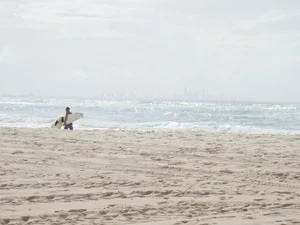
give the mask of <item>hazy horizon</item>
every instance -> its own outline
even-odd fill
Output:
[[[291,102],[300,102],[300,91],[298,87],[300,82],[300,2],[295,0],[264,0],[243,1],[233,0],[223,1],[213,0],[209,1],[199,0],[175,1],[161,0],[84,0],[73,1],[69,0],[19,0],[13,1],[1,0],[0,8],[0,94],[22,95],[31,94],[39,96],[89,97],[122,95],[126,93],[136,97],[157,98],[195,97],[205,100],[213,100]]]
[[[78,100],[95,101],[130,102],[172,102],[193,103],[191,102],[200,103],[210,103],[247,104],[255,104],[290,105],[300,105],[300,100],[290,101],[270,100],[258,99],[260,100],[243,99],[239,99],[227,98],[229,99],[221,98],[216,98],[210,97],[204,98],[200,96],[186,96],[182,95],[172,96],[151,96],[131,95],[129,94],[125,95],[113,93],[114,94],[106,94],[95,96],[81,96],[53,95],[37,95],[32,93],[24,94],[11,94],[6,93],[0,94],[0,98],[6,101],[10,99],[16,102],[21,101],[35,101],[33,100],[41,101],[50,100],[50,99],[63,101],[68,100]]]

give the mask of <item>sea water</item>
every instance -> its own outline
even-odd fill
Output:
[[[38,128],[42,127],[49,128],[54,121],[65,113],[65,107],[69,106],[72,112],[83,112],[85,116],[74,123],[75,129],[85,130],[98,129],[114,129],[164,131],[198,131],[224,133],[243,133],[266,134],[300,134],[300,105],[295,104],[291,104],[224,102],[186,101],[164,101],[160,100],[150,101],[117,101],[94,99],[85,99],[71,98],[67,99],[53,98],[29,97],[0,97],[0,126],[5,127],[21,127]]]

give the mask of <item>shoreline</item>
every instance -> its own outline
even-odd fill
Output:
[[[197,130],[173,130],[169,129],[163,130],[164,129],[158,130],[150,130],[117,128],[100,128],[80,129],[82,128],[76,129],[76,126],[73,131],[66,131],[63,129],[56,129],[49,127],[14,127],[0,126],[0,130],[37,130],[55,132],[76,132],[80,133],[89,132],[99,133],[112,132],[116,132],[139,133],[151,133],[164,134],[168,133],[177,134],[196,134],[212,136],[248,136],[259,137],[263,136],[270,137],[299,137],[300,133],[289,134],[277,133],[246,133],[239,132],[241,133],[227,132],[213,132]]]
[[[107,130],[109,131],[87,131],[77,130],[73,131],[55,130],[48,128],[6,128],[0,127],[0,146],[1,150],[0,167],[0,224],[7,224],[124,224],[136,224],[140,225],[159,224],[163,225],[194,224],[234,224],[238,225],[263,224],[294,224],[300,222],[298,212],[300,208],[300,163],[300,136],[212,134],[193,132],[142,132]]]

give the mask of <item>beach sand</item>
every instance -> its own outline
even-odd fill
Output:
[[[300,224],[300,136],[252,135],[240,135],[168,132],[97,131],[72,131],[44,129],[30,129],[0,128],[0,224],[71,224],[95,224],[178,225],[182,224],[195,225],[222,224],[226,225],[275,224],[281,225]]]

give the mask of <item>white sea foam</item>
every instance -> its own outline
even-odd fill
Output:
[[[272,134],[300,134],[300,109],[298,105],[294,104],[267,104],[198,102],[154,101],[113,101],[89,99],[67,99],[45,98],[34,98],[0,97],[0,126],[13,127],[49,127],[53,121],[64,114],[64,110],[66,106],[71,107],[72,111],[84,112],[86,117],[74,123],[75,129],[128,129],[132,130],[193,131],[219,132],[222,133],[252,133],[259,134],[263,133]]]

